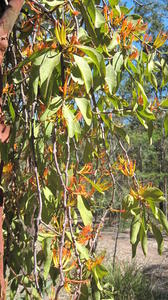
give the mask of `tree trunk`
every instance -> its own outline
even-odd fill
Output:
[[[10,0],[9,2],[9,6],[7,6],[4,12],[1,11],[2,15],[0,19],[0,141],[3,143],[7,142],[10,132],[10,127],[5,125],[5,118],[2,109],[3,104],[2,101],[3,82],[2,65],[5,52],[8,46],[8,39],[10,32],[11,32],[14,25],[25,0]],[[3,300],[5,299],[6,289],[4,276],[3,259],[4,251],[3,228],[3,191],[1,187],[0,190],[0,299]],[[3,162],[1,159],[0,170],[0,185],[1,183],[3,168]],[[2,10],[3,5],[1,3],[1,8]]]

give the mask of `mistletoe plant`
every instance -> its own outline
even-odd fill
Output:
[[[134,118],[148,130],[150,143],[156,119],[164,118],[164,131],[168,134],[168,98],[160,99],[160,89],[166,89],[168,78],[168,67],[165,54],[160,49],[167,39],[167,35],[161,31],[154,41],[147,33],[147,26],[139,15],[134,14],[132,10],[119,5],[119,0],[100,1],[96,0],[26,0],[24,6],[22,1],[11,0],[2,17],[7,22],[11,8],[16,18],[22,6],[19,17],[9,37],[11,29],[7,30],[8,46],[3,64],[3,115],[0,120],[3,125],[2,133],[7,132],[5,138],[0,132],[1,146],[1,190],[4,194],[3,206],[5,211],[0,216],[4,231],[4,257],[2,246],[0,260],[4,259],[4,276],[7,286],[7,297],[13,300],[15,296],[21,299],[57,299],[64,288],[71,299],[101,299],[102,286],[101,282],[107,271],[103,264],[104,252],[98,255],[96,250],[97,240],[109,212],[121,213],[124,218],[132,217],[130,240],[135,257],[137,244],[141,243],[144,254],[147,254],[147,237],[150,230],[157,240],[159,255],[163,248],[162,229],[168,233],[168,223],[164,214],[159,208],[158,203],[165,200],[162,191],[150,183],[144,185],[135,175],[136,163],[128,155],[129,137],[127,133],[127,124]],[[127,179],[129,194],[124,196],[122,208],[118,210],[118,179],[121,172]],[[94,221],[97,205],[101,195],[106,199],[106,205],[97,225]],[[130,85],[131,97],[122,97],[124,85]],[[1,296],[5,297],[4,279],[1,277]],[[152,98],[147,96],[147,87],[151,90]],[[116,154],[114,143],[118,149]],[[156,81],[159,74],[160,82]]]

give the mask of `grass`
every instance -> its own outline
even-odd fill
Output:
[[[152,300],[157,299],[152,296],[152,290],[151,288],[150,281],[143,273],[140,267],[139,267],[134,263],[128,264],[130,263],[119,264],[117,263],[114,269],[115,270],[113,270],[111,265],[108,266],[109,275],[105,278],[104,283],[104,287],[103,292],[102,299],[115,300]]]

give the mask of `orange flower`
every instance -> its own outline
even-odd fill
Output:
[[[79,174],[83,175],[86,174],[93,174],[94,172],[93,171],[93,167],[92,163],[89,163],[85,164],[83,168],[79,171]]]
[[[86,244],[86,242],[87,242],[91,239],[93,235],[92,232],[93,230],[91,226],[90,225],[86,225],[88,226],[83,227],[81,232],[80,233],[78,237],[78,242],[81,244]]]
[[[80,13],[80,12],[75,10],[71,10],[71,11],[74,16],[78,16]]]
[[[116,167],[116,169],[121,171],[125,176],[129,176],[132,177],[134,176],[135,168],[136,164],[135,161],[128,161],[123,158],[119,156],[119,159],[118,157],[119,162],[117,162]]]
[[[160,31],[156,38],[153,44],[153,45],[156,49],[161,47],[166,41],[168,37],[168,34],[161,32]]]
[[[10,95],[14,94],[13,88],[13,84],[8,85],[10,84],[8,83],[6,83],[5,87],[3,89],[3,94],[9,94]]]
[[[62,253],[62,264],[64,268],[66,267],[69,262],[71,258],[71,251],[68,249],[64,247],[63,246]],[[56,268],[59,268],[59,258],[60,252],[59,254],[60,249],[53,249],[53,261]]]
[[[138,104],[142,106],[143,104],[143,98],[141,94],[138,98]]]
[[[10,162],[4,166],[3,169],[3,173],[7,174],[5,173],[11,173],[13,168],[13,166],[11,162]]]
[[[104,254],[97,257],[98,258],[91,260],[93,259],[89,259],[86,263],[86,265],[89,271],[90,271],[98,265],[100,265],[101,264],[103,260],[105,255]]]
[[[104,14],[106,22],[107,20],[108,22],[108,6],[106,4],[103,9]]]
[[[129,56],[130,59],[132,60],[137,58],[139,54],[137,49],[135,49]]]
[[[151,184],[149,184],[145,186],[144,187],[141,183],[136,191],[134,191],[131,187],[130,191],[130,195],[134,197],[133,198],[139,201],[145,201],[144,197],[144,193],[149,186],[151,186]]]

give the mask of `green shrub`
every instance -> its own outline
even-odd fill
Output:
[[[152,300],[154,299],[152,295],[150,283],[149,279],[144,275],[140,267],[139,267],[134,263],[125,263],[121,264],[117,263],[116,264],[113,271],[112,264],[108,266],[109,275],[104,279],[104,287],[102,295],[102,299],[115,300]]]

